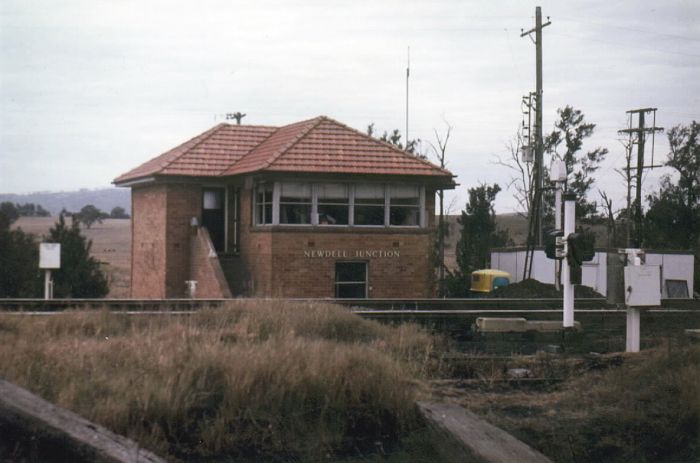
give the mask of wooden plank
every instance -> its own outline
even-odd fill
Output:
[[[165,460],[148,451],[141,448],[136,442],[114,433],[101,426],[91,422],[72,412],[53,404],[22,388],[4,380],[0,380],[0,428],[16,437],[23,436],[34,442],[36,446],[44,448],[44,456],[39,458],[40,461],[61,461],[111,463],[167,463]],[[35,448],[30,453],[36,453]]]
[[[550,459],[504,431],[482,420],[474,414],[463,408],[453,404],[430,402],[416,402],[421,413],[433,430],[437,440],[435,447],[446,460],[453,462],[478,463],[553,463]]]

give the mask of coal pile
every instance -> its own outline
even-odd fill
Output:
[[[562,298],[562,292],[557,290],[553,284],[546,284],[534,279],[527,279],[522,281],[498,288],[490,293],[484,295],[484,297],[493,298]],[[604,298],[604,296],[587,286],[579,285],[575,285],[575,298]]]

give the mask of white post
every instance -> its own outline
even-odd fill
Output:
[[[640,310],[636,308],[627,308],[626,333],[626,352],[637,353],[640,351]]]
[[[568,263],[563,263],[562,267],[563,303],[563,328],[574,327],[574,285],[570,283],[570,268]],[[571,194],[564,195],[564,238],[566,238],[575,231],[575,195]],[[568,250],[568,242],[567,244],[567,252]]]
[[[563,182],[559,181],[555,181],[555,207],[554,211],[555,219],[555,230],[562,230],[562,202]],[[563,265],[561,260],[554,260],[555,268],[555,286],[558,291],[561,290],[562,269]]]
[[[45,300],[48,300],[52,298],[51,283],[51,270],[49,269],[45,269],[44,289],[45,291],[44,292]]]
[[[640,317],[641,319],[640,309],[628,306],[626,318],[626,352],[637,353],[640,351]],[[642,264],[640,255],[641,251],[640,249],[627,250],[628,258],[628,265],[637,266],[641,266]]]

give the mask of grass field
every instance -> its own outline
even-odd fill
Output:
[[[591,357],[561,357],[540,353],[534,356],[513,357],[507,360],[474,357],[468,373],[482,380],[463,383],[462,387],[455,387],[453,383],[439,383],[434,387],[435,394],[443,400],[453,401],[473,411],[537,449],[558,463],[604,462],[609,463],[688,463],[700,461],[700,345],[689,345],[670,340],[662,346],[635,354],[618,353]],[[527,379],[511,382],[507,380],[512,367],[537,379],[530,384]]]
[[[432,367],[433,337],[411,324],[392,327],[361,319],[342,308],[325,304],[307,304],[271,301],[231,301],[226,309],[199,312],[191,316],[131,316],[106,312],[69,312],[43,317],[0,316],[0,376],[130,438],[172,461],[329,461],[388,450],[419,423],[414,405],[419,389],[416,379],[425,377]]]
[[[110,291],[107,297],[114,298],[124,298],[130,296],[131,227],[131,220],[105,219],[102,224],[96,223],[89,229],[82,227],[81,233],[93,242],[91,252],[92,256],[99,260],[102,264],[102,268],[108,279]],[[20,228],[25,232],[34,234],[38,237],[48,234],[49,229],[56,223],[58,217],[21,217],[13,224],[13,228]]]
[[[131,315],[103,311],[63,313],[39,317],[0,314],[0,376],[130,438],[174,461],[214,462],[239,461],[390,461],[433,462],[431,442],[421,435],[423,427],[412,404],[418,397],[452,401],[468,408],[559,462],[657,462],[670,463],[693,462],[700,458],[700,345],[672,338],[638,354],[565,354],[505,355],[467,354],[458,365],[440,361],[441,353],[455,354],[446,342],[411,324],[389,326],[362,319],[338,306],[269,300],[237,300],[222,309],[202,311],[190,316]],[[511,381],[513,371],[526,372],[526,379]]]

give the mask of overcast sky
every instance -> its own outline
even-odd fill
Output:
[[[483,182],[506,184],[511,174],[493,162],[496,156],[507,156],[506,144],[513,138],[521,121],[520,97],[535,89],[535,46],[519,32],[533,27],[535,6],[540,5],[553,24],[544,29],[544,127],[551,130],[558,108],[568,104],[583,111],[588,121],[598,124],[595,136],[584,148],[605,146],[611,151],[595,187],[608,191],[621,207],[624,187],[612,169],[623,166],[623,149],[616,130],[627,127],[626,109],[658,106],[657,125],[667,128],[700,119],[700,4],[697,0],[581,1],[327,1],[54,1],[2,0],[0,10],[0,193],[106,187],[117,176],[222,121],[226,112],[246,112],[245,124],[282,125],[324,114],[363,131],[371,121],[378,130],[405,129],[405,71],[408,45],[411,51],[409,136],[434,141],[434,128],[444,134],[446,120],[454,129],[448,148],[449,169],[458,177],[455,212],[463,207],[468,188]],[[508,213],[516,208],[510,191],[499,194],[496,210]],[[664,135],[656,137],[655,161],[665,158],[669,148]],[[644,190],[655,188],[661,169],[648,173]]]

